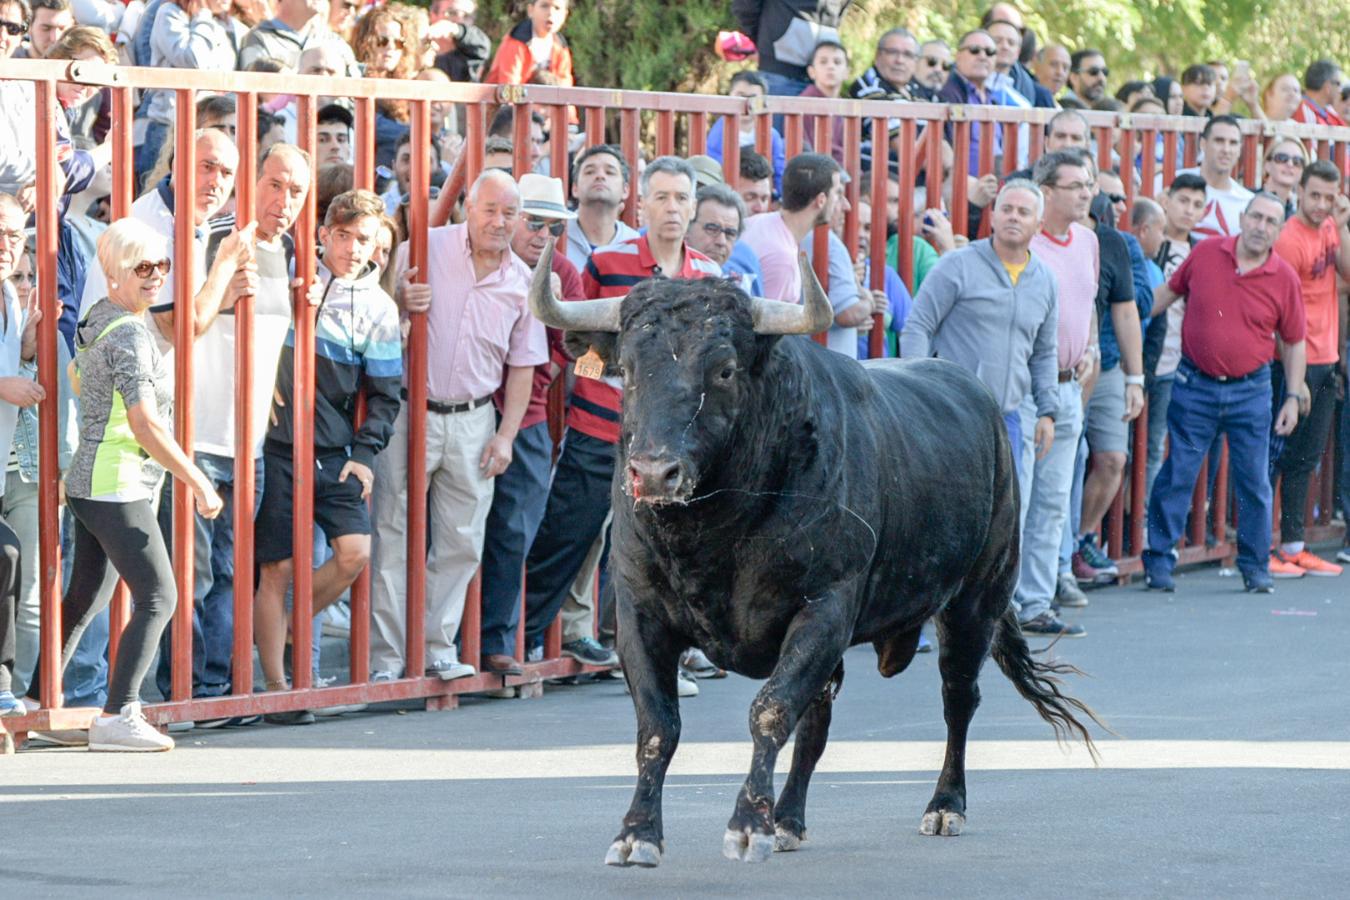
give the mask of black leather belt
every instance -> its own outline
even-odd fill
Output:
[[[427,398],[426,407],[429,412],[443,415],[463,413],[482,407],[491,401],[491,394],[474,400],[457,403],[446,403]],[[406,401],[408,397],[406,389],[401,389],[400,394],[401,398]]]
[[[1228,384],[1241,383],[1256,377],[1268,371],[1268,364],[1263,364],[1250,372],[1239,376],[1220,376],[1212,375],[1203,371],[1192,361],[1184,356],[1181,361],[1197,375],[1207,380],[1217,383]]]

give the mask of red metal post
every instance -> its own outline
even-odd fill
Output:
[[[980,122],[981,128],[981,136],[979,160],[979,176],[995,174],[995,162],[994,149],[996,124],[991,121]],[[991,203],[982,208],[978,238],[988,237],[991,229]]]
[[[813,118],[814,134],[810,135],[814,152],[827,156],[832,156],[833,115],[818,115]]]
[[[465,185],[471,185],[478,177],[484,167],[484,148],[486,131],[485,112],[484,106],[480,101],[466,106],[466,118],[467,122],[465,152],[466,156]]]
[[[790,159],[802,153],[804,145],[804,123],[801,115],[796,113],[785,115],[784,124],[785,132],[784,137],[786,158]]]
[[[57,294],[56,262],[58,245],[56,117],[65,115],[57,100],[55,81],[39,81],[34,84],[37,117],[36,140],[36,259],[40,307],[44,312],[38,328],[38,378],[49,398],[58,397],[57,344],[61,304]],[[61,662],[62,654],[60,527],[58,500],[58,408],[55,402],[38,403],[39,429],[39,477],[41,488],[38,497],[39,526],[40,646],[39,656],[42,708],[55,708],[62,705]]]
[[[1169,188],[1176,176],[1177,164],[1178,132],[1168,129],[1163,136],[1163,180],[1162,187],[1164,191]]]
[[[232,673],[232,691],[236,695],[250,694],[253,688],[254,520],[256,436],[253,427],[254,358],[253,349],[254,296],[244,296],[236,300],[232,319],[235,332],[235,444],[233,502],[234,567]],[[237,95],[238,124],[236,134],[239,158],[235,187],[236,222],[242,224],[255,221],[256,149],[256,94],[244,92]]]
[[[606,143],[606,110],[602,107],[587,107],[584,111],[586,142],[587,147]]]
[[[193,455],[193,407],[195,320],[194,300],[196,275],[195,198],[196,172],[195,91],[191,89],[175,90],[176,120],[174,171],[174,289],[175,437],[185,453]],[[172,501],[174,570],[179,601],[172,623],[171,697],[175,702],[190,699],[192,691],[192,631],[194,584],[195,507],[193,495],[186,482],[179,481],[173,486]]]
[[[772,117],[766,113],[758,112],[755,119],[755,150],[772,163]]]
[[[1021,126],[1010,123],[1003,127],[1004,136],[1001,181],[1019,168],[1018,164],[1020,145]],[[1033,129],[1038,126],[1033,124],[1026,127]]]
[[[1137,191],[1134,178],[1135,172],[1133,165],[1135,142],[1135,134],[1133,129],[1125,128],[1122,133],[1121,142],[1121,154],[1122,164],[1120,168],[1122,182],[1126,199],[1126,210],[1121,219],[1117,224],[1118,228],[1128,230],[1130,213],[1133,207]]]
[[[660,110],[657,115],[657,155],[673,155],[675,151],[675,129],[674,112],[670,110]]]
[[[1142,195],[1151,199],[1155,197],[1155,184],[1157,177],[1157,161],[1156,157],[1157,133],[1155,129],[1150,128],[1143,131],[1142,142],[1142,155],[1141,178]]]
[[[530,158],[531,154],[532,114],[533,106],[529,103],[521,103],[514,106],[513,127],[513,176],[518,180],[525,174],[531,171]]]
[[[707,114],[702,112],[693,112],[688,115],[688,154],[692,156],[706,154],[708,128],[707,119]]]
[[[562,138],[550,140],[550,173],[562,181],[564,198],[570,197],[570,173],[568,165],[568,141]],[[555,105],[548,108],[552,135],[568,135],[569,114],[566,105]],[[559,252],[565,252],[565,234],[559,243]]]
[[[1259,136],[1256,132],[1243,135],[1241,152],[1238,171],[1238,179],[1240,183],[1259,186],[1262,180],[1259,164],[1261,158],[1258,145]]]
[[[355,98],[354,159],[354,185],[355,189],[373,190],[375,185],[374,173],[376,156],[375,147],[375,104],[373,98]]]
[[[312,415],[296,414],[293,426],[293,512],[292,535],[293,550],[292,661],[292,679],[294,690],[311,688],[312,612],[313,589],[314,429]],[[294,342],[294,380],[293,405],[298,414],[314,408],[315,311],[306,302],[308,289],[315,279],[316,192],[310,191],[295,225],[296,274],[302,283],[293,298]],[[299,146],[312,154],[316,144],[315,97],[302,94],[297,100]]]
[[[625,108],[620,111],[621,150],[632,174],[627,186],[627,194],[622,216],[623,221],[631,227],[635,227],[637,223],[639,157],[641,148],[640,143],[640,121],[638,109]]]
[[[428,350],[428,317],[424,312],[409,315],[411,327],[406,351],[408,396],[406,410],[408,423],[405,672],[407,677],[420,677],[425,669],[426,560],[428,483],[426,470]],[[411,105],[412,123],[411,144],[414,148],[411,178],[413,202],[410,206],[409,264],[417,268],[416,283],[426,283],[428,262],[425,198],[429,183],[428,153],[430,134],[429,108],[425,102],[414,101]],[[528,157],[527,145],[516,143],[515,148],[516,161]],[[517,106],[516,121],[528,121]]]
[[[740,164],[740,142],[739,138],[740,122],[740,116],[735,114],[723,117],[723,137],[724,135],[722,166],[724,178],[728,184],[734,185],[738,183]],[[730,140],[725,139],[728,134],[734,137]]]
[[[1186,132],[1184,139],[1183,162],[1186,167],[1193,167],[1197,164],[1198,146],[1198,135],[1194,132]]]
[[[1093,129],[1097,148],[1097,158],[1096,163],[1098,171],[1105,171],[1111,168],[1112,164],[1113,140],[1113,129],[1109,126],[1098,126]]]
[[[897,207],[898,253],[899,275],[909,289],[914,292],[914,259],[913,255],[914,225],[913,209],[915,178],[917,120],[906,116],[901,122],[899,157],[899,195]],[[934,181],[930,170],[929,183],[940,187],[940,178]]]
[[[461,622],[460,635],[462,659],[477,668],[481,659],[481,616],[482,572],[480,567],[473,577],[467,589],[465,604]],[[523,631],[524,623],[523,618],[517,631]]]
[[[968,198],[970,146],[971,138],[970,130],[972,126],[971,122],[963,120],[954,123],[953,130],[954,146],[952,176],[952,196],[950,214],[954,234],[965,235],[969,234],[969,207]],[[928,199],[929,208],[940,208],[942,198],[940,192],[935,198],[930,187]],[[933,169],[929,168],[929,184],[932,183]]]

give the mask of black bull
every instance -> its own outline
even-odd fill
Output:
[[[940,360],[855,362],[792,334],[824,330],[831,318],[827,299],[804,263],[807,300],[803,307],[749,298],[727,282],[652,280],[637,286],[624,300],[557,305],[548,289],[549,258],[539,262],[530,304],[541,321],[567,330],[574,346],[591,345],[624,381],[622,428],[613,489],[612,572],[616,592],[619,650],[637,714],[638,788],[606,863],[657,866],[663,850],[662,785],[681,733],[676,674],[680,652],[698,646],[720,667],[766,681],[749,710],[754,759],[723,839],[725,856],[762,861],[774,850],[795,850],[804,838],[807,783],[826,745],[832,702],[843,680],[842,654],[854,644],[872,643],[882,675],[894,676],[911,663],[924,621],[936,618],[948,740],[943,769],[920,826],[923,834],[959,835],[966,807],[964,759],[968,727],[979,700],[977,674],[988,655],[1057,732],[1092,740],[1073,712],[1091,712],[1060,692],[1056,675],[1072,668],[1033,661],[1009,604],[1019,572],[1018,487],[1012,452],[997,406],[983,385],[964,369]],[[775,803],[772,777],[777,754],[796,730],[791,771]]]

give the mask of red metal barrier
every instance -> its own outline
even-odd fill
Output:
[[[853,259],[858,252],[858,199],[872,197],[869,288],[884,289],[885,234],[890,212],[897,217],[900,276],[913,283],[914,187],[922,171],[930,207],[942,205],[950,177],[948,207],[957,233],[970,233],[967,203],[971,178],[1014,171],[1024,143],[1029,161],[1041,155],[1048,110],[772,97],[754,99],[535,86],[521,87],[110,67],[92,62],[2,61],[0,77],[33,81],[37,99],[37,262],[44,317],[40,328],[39,376],[49,395],[55,395],[57,322],[56,271],[56,84],[59,79],[112,87],[115,218],[131,209],[131,124],[134,88],[174,89],[182,126],[176,138],[176,434],[186,447],[191,445],[192,414],[193,342],[193,112],[199,91],[234,93],[238,99],[238,143],[241,153],[235,196],[239,223],[253,218],[257,94],[288,93],[298,97],[299,145],[315,148],[314,110],[320,96],[349,96],[355,107],[355,185],[374,187],[376,100],[408,100],[413,144],[410,259],[420,282],[427,278],[427,228],[449,221],[465,188],[483,168],[483,138],[489,109],[501,103],[514,106],[515,172],[527,172],[532,111],[542,111],[552,128],[549,167],[567,186],[569,107],[578,110],[586,145],[616,142],[634,172],[623,218],[636,224],[639,156],[674,152],[683,133],[688,154],[705,152],[709,124],[722,121],[727,180],[737,180],[741,116],[754,116],[754,146],[770,155],[773,116],[783,116],[787,155],[796,155],[809,141],[825,150],[831,142],[831,117],[843,117],[849,206],[842,237]],[[426,513],[425,427],[427,322],[425,314],[412,314],[407,353],[409,426],[406,677],[392,682],[369,683],[369,571],[352,587],[351,684],[316,689],[310,686],[313,422],[308,416],[295,417],[294,603],[291,623],[294,669],[291,691],[253,692],[253,445],[250,381],[255,377],[248,297],[238,303],[236,348],[235,617],[233,696],[191,699],[193,495],[180,484],[174,494],[175,571],[181,599],[173,627],[172,698],[146,711],[158,723],[354,703],[424,698],[430,708],[451,708],[460,693],[519,686],[531,692],[543,678],[577,674],[588,669],[558,655],[559,628],[550,628],[546,659],[517,677],[482,675],[450,682],[423,677],[424,652]],[[60,708],[60,577],[55,405],[40,406],[42,476],[40,549],[43,711],[5,723],[12,730],[68,727],[89,714]],[[1193,119],[1089,112],[1100,164],[1111,165],[1116,136],[1126,166],[1142,148],[1141,183],[1124,178],[1129,203],[1171,181],[1181,159],[1194,165],[1201,122]],[[315,267],[315,200],[311,190],[294,229],[299,287],[295,293],[295,408],[312,406],[315,313],[305,300]],[[1125,576],[1136,572],[1144,535],[1146,418],[1141,416],[1132,436],[1133,462],[1107,520],[1108,543]],[[428,200],[430,123],[429,104],[436,101],[462,104],[467,144],[433,209]],[[1243,169],[1250,177],[1258,173],[1261,144],[1278,131],[1317,141],[1317,153],[1346,169],[1350,130],[1283,123],[1244,122]],[[1226,558],[1235,552],[1228,540],[1226,447],[1212,503],[1216,545],[1205,544],[1207,499],[1198,487],[1183,562]],[[1308,496],[1311,541],[1331,535],[1331,445]],[[879,164],[863,178],[863,127],[879,148],[892,141],[898,161],[899,195],[895,210],[887,210],[888,170]],[[476,577],[469,589],[461,631],[464,659],[478,662],[481,585]],[[813,264],[828,288],[827,225],[817,229]],[[562,434],[562,380],[551,391],[550,430],[556,440]],[[111,651],[115,655],[127,608],[124,591],[114,606]],[[868,345],[872,356],[882,352],[881,316],[876,316]],[[970,141],[978,134],[977,171],[971,172]],[[995,133],[1001,130],[1005,155],[995,158]],[[805,116],[815,116],[813,134],[804,127]],[[1162,166],[1154,154],[1162,136]],[[978,227],[988,229],[987,210]]]

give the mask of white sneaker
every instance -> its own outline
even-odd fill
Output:
[[[324,635],[345,639],[350,639],[351,623],[351,615],[349,606],[344,602],[340,601],[331,605],[322,611],[322,631]]]
[[[698,685],[694,678],[682,670],[677,673],[677,694],[679,698],[693,697],[698,695],[700,690]]]
[[[425,671],[428,676],[439,677],[443,682],[476,675],[476,669],[471,665],[454,660],[439,660],[431,663]]]
[[[174,740],[168,736],[159,732],[144,718],[140,702],[133,702],[124,706],[117,717],[97,717],[91,725],[89,733],[89,749],[93,751],[150,752],[171,750],[175,745]]]

